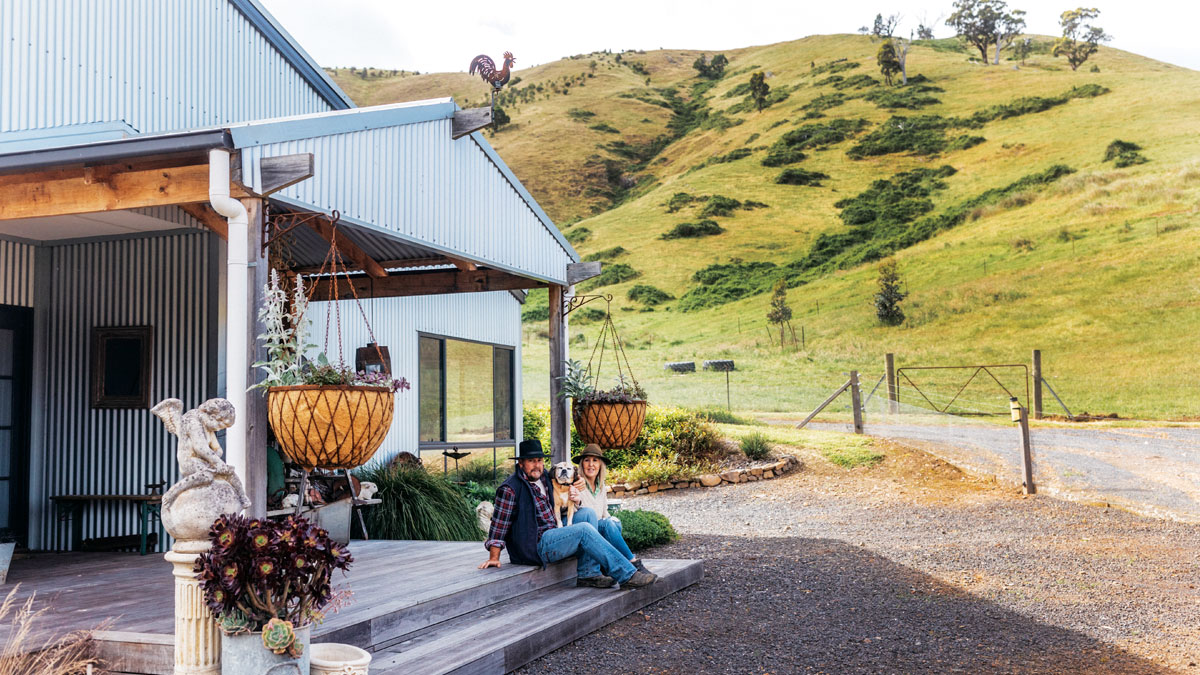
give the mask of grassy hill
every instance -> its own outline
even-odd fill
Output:
[[[909,86],[886,86],[874,64],[878,44],[863,36],[834,35],[725,52],[730,62],[720,81],[699,79],[691,65],[700,52],[684,51],[582,55],[517,72],[501,103],[514,121],[490,137],[495,147],[584,255],[604,258],[616,282],[586,290],[614,294],[613,311],[636,372],[654,400],[691,405],[725,403],[724,377],[713,373],[667,374],[663,362],[731,357],[739,366],[731,381],[735,409],[796,410],[812,406],[856,368],[870,387],[882,371],[883,353],[895,352],[899,366],[1028,362],[1030,348],[1042,349],[1047,378],[1073,411],[1116,412],[1123,416],[1185,417],[1197,414],[1190,395],[1200,374],[1193,352],[1200,324],[1198,199],[1200,195],[1200,73],[1105,47],[1077,72],[1040,50],[1024,62],[984,67],[951,40],[916,44],[908,55]],[[394,77],[334,71],[334,77],[360,105],[452,95],[465,107],[485,104],[486,86],[464,73]],[[897,260],[909,297],[901,304],[908,318],[900,327],[882,327],[875,318],[877,261],[891,255]],[[793,327],[805,346],[781,348],[765,321],[771,281],[788,280]],[[530,321],[525,348],[526,398],[544,398],[548,389],[543,323]],[[912,374],[936,398],[949,399],[966,374]],[[994,408],[1003,400],[994,384],[977,380],[964,393],[964,407]],[[764,72],[772,103],[759,113],[744,95],[752,73]],[[593,341],[600,325],[586,308],[571,315],[576,332]],[[1136,155],[1104,159],[1115,139],[1141,146]],[[586,360],[591,343],[576,342],[572,353]],[[540,298],[534,295],[526,311],[535,316]]]

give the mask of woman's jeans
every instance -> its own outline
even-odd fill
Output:
[[[574,522],[581,522],[581,514],[584,518],[583,522],[588,522],[594,525],[602,536],[628,560],[632,560],[636,557],[632,552],[623,538],[622,531],[623,526],[619,520],[610,517],[596,520],[596,515],[591,508],[581,508],[575,515]]]
[[[577,577],[582,578],[596,577],[602,573],[614,578],[618,583],[624,583],[637,571],[629,561],[630,557],[613,546],[596,528],[596,514],[590,508],[581,508],[575,514],[572,525],[549,530],[542,535],[538,545],[538,552],[544,562],[549,563],[557,562],[572,556],[578,556]],[[607,525],[605,529],[615,529],[619,540],[619,529]]]

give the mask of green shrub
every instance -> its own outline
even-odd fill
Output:
[[[590,229],[586,227],[577,227],[567,231],[564,235],[567,241],[573,245],[576,245],[588,239],[592,233]]]
[[[540,440],[544,434],[548,433],[549,421],[549,406],[545,405],[533,405],[526,403],[523,406],[523,414],[522,418],[523,426],[522,439],[535,439]]]
[[[637,464],[642,458],[657,457],[661,461],[680,467],[700,464],[709,458],[719,437],[717,430],[701,416],[681,408],[650,406],[647,411],[645,424],[633,446],[625,449],[610,449],[605,451],[611,469],[623,469]]]
[[[800,107],[803,109],[812,112],[819,112],[843,105],[849,98],[844,94],[836,92],[819,96]]]
[[[599,287],[620,283],[637,278],[641,274],[629,265],[622,263],[613,263],[603,267],[601,274],[581,285],[580,289],[585,291]]]
[[[718,195],[713,195],[709,197],[704,209],[700,213],[700,217],[727,217],[732,216],[734,210],[742,207],[742,203],[738,200]]]
[[[589,125],[589,129],[605,133],[619,134],[621,132],[607,123],[602,122],[597,124]]]
[[[930,95],[931,91],[943,91],[937,87],[919,85],[899,88],[884,88],[876,89],[863,96],[865,100],[875,103],[877,107],[885,109],[919,109],[929,105],[939,104],[940,100]]]
[[[595,116],[595,112],[576,108],[573,108],[566,111],[569,118],[575,121],[585,121]]]
[[[470,503],[442,476],[429,473],[422,468],[397,465],[376,464],[359,471],[359,479],[376,483],[379,489],[375,497],[383,502],[367,511],[368,530],[378,539],[405,540],[477,541],[486,536],[479,528],[476,516]]]
[[[824,123],[809,123],[787,133],[780,139],[779,143],[790,148],[799,149],[821,149],[843,141],[855,135],[871,124],[865,119],[852,119],[840,118]]]
[[[655,306],[674,299],[674,296],[656,287],[646,284],[635,284],[629,291],[627,295],[628,299],[650,306]]]
[[[711,163],[716,164],[732,162],[747,157],[751,154],[751,150],[746,148],[738,148],[724,155],[717,156],[711,159]]]
[[[853,89],[860,89],[877,86],[880,84],[878,80],[866,74],[858,74],[845,79],[841,79],[833,84],[834,88],[838,90]],[[822,84],[819,81],[817,85]]]
[[[454,486],[473,509],[480,503],[486,501],[493,502],[495,495],[495,491],[499,483],[494,483],[490,481],[486,483],[480,483],[469,481],[464,484]]]
[[[842,59],[813,67],[810,71],[809,75],[814,76],[827,73],[837,73],[857,68],[862,64],[855,62]]]
[[[980,144],[986,141],[986,138],[979,136],[965,135],[961,135],[949,141],[946,147],[948,151],[964,150]]]
[[[774,181],[779,184],[820,187],[821,181],[830,178],[827,174],[796,168],[787,168]]]
[[[667,204],[667,213],[673,213],[678,211],[687,205],[699,199],[699,198],[688,193],[684,192],[676,192],[670,199]]]
[[[540,322],[549,320],[549,311],[548,292],[544,289],[534,289],[529,292],[521,311],[522,322]]]
[[[909,152],[916,155],[932,155],[944,151],[947,145],[946,130],[956,126],[957,120],[936,115],[925,115],[911,117],[895,116],[886,121],[875,130],[863,138],[846,153],[852,159],[861,159],[865,157],[905,152]]]
[[[754,461],[760,461],[765,459],[769,456],[772,446],[767,436],[760,432],[755,432],[740,438],[740,446],[743,453],[750,459]]]
[[[832,75],[825,78],[814,82],[813,86],[820,86],[835,85],[845,80],[844,76],[836,75]]]
[[[740,416],[724,408],[720,407],[711,406],[694,410],[697,415],[711,422],[722,424],[743,425],[756,425],[761,424],[756,420]]]
[[[678,224],[668,232],[659,237],[664,240],[670,240],[684,238],[695,238],[719,234],[725,231],[715,221],[706,219],[696,223],[682,223]]]
[[[771,167],[777,167],[797,163],[807,158],[807,155],[797,149],[787,147],[776,143],[771,149],[761,162],[762,166]]]
[[[1142,148],[1137,144],[1120,140],[1115,140],[1107,146],[1103,161],[1114,161],[1115,168],[1123,168],[1139,164],[1145,163],[1149,160],[1139,152]]]
[[[660,513],[651,511],[638,509],[638,510],[619,511],[616,515],[622,524],[622,535],[632,551],[638,552],[654,546],[672,543],[678,539],[677,533],[666,517]]]
[[[627,250],[620,246],[605,249],[588,255],[583,259],[586,261],[609,261],[627,253]]]
[[[494,466],[492,456],[479,456],[466,463],[461,464],[457,473],[451,469],[451,474],[458,482],[474,482],[480,484],[487,484],[504,480],[512,471],[512,462],[506,462],[507,454],[499,454]]]

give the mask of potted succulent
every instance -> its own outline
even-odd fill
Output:
[[[567,364],[567,373],[558,379],[561,384],[560,397],[573,399],[572,416],[576,431],[585,443],[595,443],[604,448],[626,448],[632,446],[640,433],[645,420],[647,404],[645,391],[631,376],[627,377],[622,373],[615,378],[613,387],[606,390],[597,389],[590,370],[577,361],[569,360]]]
[[[287,291],[280,287],[278,274],[272,269],[259,318],[267,330],[260,337],[267,345],[268,359],[254,364],[265,372],[264,380],[254,387],[267,389],[268,422],[283,452],[289,460],[307,469],[345,469],[360,466],[370,460],[388,433],[393,415],[395,392],[411,388],[408,381],[385,372],[356,372],[348,368],[331,364],[322,352],[315,360],[304,359],[304,353],[316,345],[306,344],[308,299],[301,276],[297,278],[290,302]]]
[[[296,515],[283,520],[249,519],[240,515],[228,514],[217,519],[210,530],[211,549],[199,556],[194,570],[201,584],[206,605],[212,611],[223,634],[222,645],[223,673],[262,673],[268,667],[283,663],[296,663],[303,672],[308,672],[311,624],[324,618],[324,610],[332,604],[336,608],[348,595],[348,591],[337,593],[332,592],[332,574],[334,570],[346,571],[353,560],[347,547],[332,541],[326,532]]]

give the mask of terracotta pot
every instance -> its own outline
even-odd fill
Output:
[[[585,443],[595,443],[604,448],[612,449],[627,448],[634,444],[641,430],[645,420],[647,404],[644,400],[628,403],[597,403],[573,404],[573,419],[576,431]]]
[[[285,455],[308,470],[315,468],[338,469],[359,467],[369,461],[387,436],[393,416],[394,393],[382,387],[298,385],[268,388],[268,422]]]

